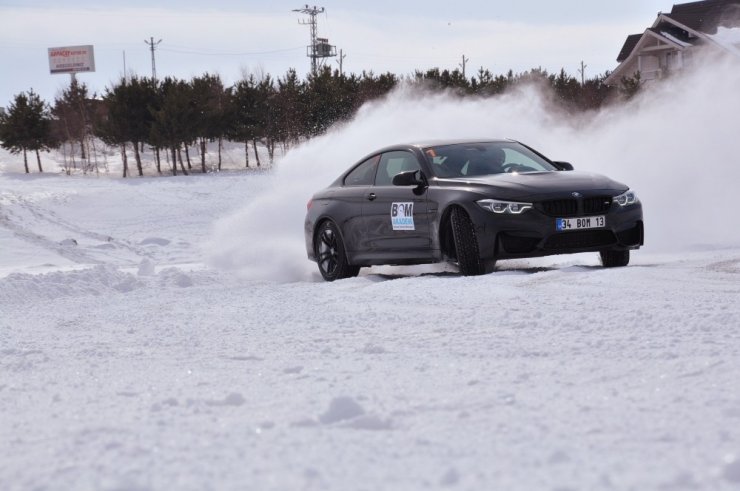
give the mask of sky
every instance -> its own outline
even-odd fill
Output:
[[[41,1],[0,0],[0,106],[7,106],[15,94],[32,88],[49,102],[69,83],[69,75],[50,75],[47,49],[55,46],[94,45],[96,72],[77,75],[93,92],[102,93],[124,74],[124,65],[128,74],[151,76],[151,54],[145,40],[162,40],[155,53],[157,77],[172,76],[187,78],[208,72],[220,74],[228,86],[249,73],[280,76],[293,67],[304,76],[311,66],[305,51],[310,39],[308,26],[298,24],[306,16],[292,11],[306,4],[286,0],[260,1],[251,0],[113,1],[96,0]],[[497,74],[512,69],[516,72],[536,67],[578,75],[581,61],[585,61],[587,77],[615,68],[615,59],[627,35],[641,32],[651,25],[658,11],[671,11],[672,0],[562,1],[534,0],[519,2],[492,0],[425,0],[356,2],[328,0],[316,5],[326,9],[318,18],[318,33],[344,53],[343,68],[344,72],[392,72],[403,75],[434,67],[445,69],[459,69],[463,55],[467,58],[466,71],[469,76],[482,66]],[[328,58],[326,62],[338,69],[338,58]]]

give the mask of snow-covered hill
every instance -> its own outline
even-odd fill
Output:
[[[249,201],[270,178],[262,175],[224,174],[187,179],[169,178],[136,181],[0,176],[3,277],[0,281],[0,488],[7,490],[44,489],[425,489],[451,486],[463,489],[732,489],[740,484],[740,301],[740,248],[675,254],[638,252],[629,268],[603,271],[592,255],[502,263],[500,271],[484,277],[464,278],[448,272],[406,276],[394,269],[332,284],[308,281],[286,283],[245,278],[203,266],[210,222]]]

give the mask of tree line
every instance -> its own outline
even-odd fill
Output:
[[[243,144],[245,166],[250,167],[250,145],[256,167],[261,165],[258,143],[265,147],[271,162],[279,145],[285,150],[301,141],[322,134],[333,124],[350,119],[364,103],[385,95],[402,82],[431,91],[448,91],[463,97],[490,97],[522,84],[535,83],[548,87],[561,107],[570,113],[600,108],[605,104],[631,97],[639,88],[639,78],[624,79],[620,88],[603,84],[609,72],[581,82],[561,70],[557,75],[538,68],[517,74],[495,75],[483,68],[469,78],[459,70],[431,69],[403,77],[390,73],[376,75],[371,72],[347,75],[325,67],[301,80],[293,68],[281,77],[249,75],[227,88],[218,75],[205,73],[188,81],[169,77],[159,80],[137,76],[123,78],[99,96],[88,92],[87,86],[74,79],[49,105],[31,90],[16,95],[6,111],[0,114],[0,145],[14,153],[23,153],[26,173],[30,172],[27,153],[35,153],[39,172],[43,171],[39,152],[57,148],[63,153],[65,171],[79,169],[86,173],[98,170],[96,145],[101,142],[120,151],[123,164],[123,177],[129,176],[134,165],[138,175],[143,176],[141,152],[148,148],[153,152],[157,173],[188,174],[195,169],[206,173],[207,142],[218,142],[214,166],[221,170],[221,151],[224,140]],[[191,157],[193,148],[198,155],[198,163]],[[134,164],[128,164],[132,153]]]

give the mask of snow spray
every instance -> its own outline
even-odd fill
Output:
[[[603,173],[634,188],[643,202],[646,231],[646,251],[671,251],[700,247],[731,247],[740,245],[740,221],[737,217],[737,198],[740,193],[740,62],[736,60],[709,60],[704,64],[660,82],[647,84],[631,101],[576,116],[564,114],[552,104],[551,96],[534,86],[520,87],[493,98],[459,97],[450,93],[431,93],[403,85],[384,98],[362,106],[352,121],[336,125],[325,134],[297,146],[279,160],[264,190],[250,199],[243,209],[216,224],[213,241],[208,245],[211,265],[240,272],[248,277],[286,281],[317,279],[316,265],[306,259],[303,225],[307,202],[314,192],[330,184],[340,173],[372,151],[396,143],[453,138],[513,138],[532,146],[552,159],[571,162],[579,170]]]

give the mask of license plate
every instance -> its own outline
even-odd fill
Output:
[[[601,228],[605,227],[605,216],[591,216],[593,217],[573,218],[560,218],[556,219],[556,231],[562,231],[584,229]]]

